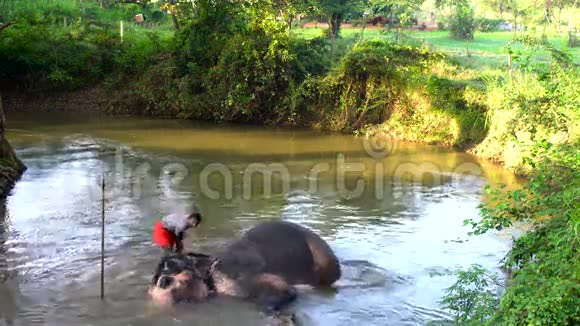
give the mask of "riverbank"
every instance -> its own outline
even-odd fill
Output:
[[[568,55],[560,50],[561,37],[549,36],[556,48],[532,33],[510,41],[505,33],[496,35],[498,39],[482,32],[471,45],[472,57],[478,57],[479,50],[495,49],[493,54],[500,55],[497,45],[505,42],[507,52],[513,53],[512,71],[481,65],[476,68],[459,63],[452,50],[461,42],[454,39],[452,47],[443,45],[445,31],[420,34],[421,43],[413,36],[393,39],[388,31],[368,30],[365,35],[358,29],[345,27],[335,41],[311,28],[288,28],[276,22],[277,13],[259,5],[243,11],[223,4],[217,12],[210,4],[199,5],[197,17],[174,33],[170,31],[169,17],[158,17],[160,29],[152,29],[132,23],[124,25],[118,21],[131,19],[138,10],[144,10],[152,16],[161,12],[154,6],[115,6],[100,8],[94,3],[40,3],[24,7],[14,0],[4,4],[8,18],[20,21],[2,32],[6,40],[0,49],[6,85],[31,91],[10,94],[5,103],[6,110],[85,112],[136,115],[297,128],[313,128],[368,136],[373,135],[454,148],[500,164],[519,173],[523,157],[521,148],[515,149],[507,123],[517,126],[518,132],[545,122],[537,113],[552,90],[562,78],[548,83],[538,77],[547,74],[547,66]],[[234,17],[229,21],[213,16],[218,12],[225,12]],[[554,115],[547,117],[549,126],[561,112],[553,107]],[[35,11],[46,13],[37,19],[30,13]],[[521,122],[513,119],[519,115],[525,118]],[[79,23],[67,24],[73,17]],[[578,52],[572,49],[572,62]],[[574,121],[573,114],[563,118]],[[559,135],[564,141],[569,135]]]
[[[2,96],[0,96],[0,199],[5,198],[14,186],[15,184],[22,175],[26,169],[25,165],[23,163],[17,156],[11,145],[5,136],[6,122],[3,109]]]
[[[455,149],[466,152],[473,150],[485,136],[485,131],[482,125],[462,126],[463,121],[459,120],[450,113],[438,112],[431,94],[418,90],[413,94],[414,98],[410,105],[414,105],[413,110],[402,101],[390,112],[388,119],[379,123],[361,124],[356,128],[352,128],[335,119],[324,120],[325,116],[309,116],[293,122],[275,120],[265,121],[245,121],[241,124],[263,125],[269,127],[277,127],[320,130],[355,135],[365,137],[378,137],[396,141],[412,142]],[[169,118],[188,119],[166,111],[142,110],[135,102],[135,98],[140,96],[132,91],[131,85],[115,93],[101,85],[72,91],[50,92],[6,92],[4,106],[7,112],[58,112],[121,116],[147,116],[159,118]],[[452,111],[459,101],[463,93],[460,89],[457,96],[448,95],[449,107]],[[472,102],[472,106],[480,106],[477,113],[471,111],[470,115],[483,113],[481,107],[485,104]],[[501,156],[490,156],[489,160],[495,163],[501,163]],[[209,122],[221,123],[212,119],[205,119]],[[234,121],[227,121],[227,123],[241,123]],[[481,115],[479,119],[484,119]]]
[[[489,106],[490,98],[497,103],[496,94],[487,93],[484,85],[474,85],[470,79],[452,79],[441,76],[445,73],[420,80],[426,84],[406,85],[397,91],[399,98],[393,98],[392,94],[387,94],[386,101],[393,101],[385,106],[387,113],[383,120],[368,124],[358,124],[356,128],[351,127],[357,119],[351,118],[351,122],[344,121],[343,113],[350,108],[327,108],[332,105],[340,106],[341,102],[328,98],[322,100],[318,98],[312,103],[313,108],[302,108],[304,117],[296,116],[296,120],[291,122],[273,119],[268,121],[243,121],[244,124],[323,130],[356,135],[366,137],[378,137],[388,140],[412,142],[457,149],[500,165],[520,175],[527,174],[520,169],[524,152],[516,148],[516,141],[504,138],[508,130],[503,124],[508,122],[507,116],[517,115],[516,111],[504,110],[492,111]],[[147,109],[139,106],[141,95],[135,92],[140,80],[135,80],[133,84],[129,83],[115,90],[108,85],[97,85],[72,91],[34,92],[5,92],[4,107],[7,111],[30,112],[59,112],[107,115],[149,116],[159,118],[172,118],[189,119],[174,111]],[[573,131],[578,129],[576,120],[572,119],[568,127],[569,132],[561,132],[551,135],[551,139],[559,143],[568,141],[576,136]],[[374,89],[384,86],[392,90],[392,82],[383,80],[378,80],[362,88]],[[529,135],[522,135],[520,131],[520,138],[529,140]],[[220,123],[211,117],[205,121]],[[313,116],[312,111],[324,112]],[[362,101],[355,96],[351,101]],[[347,89],[346,96],[352,96]],[[239,121],[226,121],[233,124]],[[339,78],[347,77],[340,74]],[[353,88],[352,82],[348,87]]]

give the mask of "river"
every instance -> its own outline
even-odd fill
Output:
[[[186,249],[211,252],[261,220],[280,219],[296,222],[313,229],[328,241],[345,265],[335,293],[326,293],[301,287],[298,301],[293,307],[302,325],[424,325],[430,320],[449,317],[436,303],[455,278],[443,274],[446,270],[477,263],[496,271],[510,244],[510,233],[491,233],[460,244],[451,240],[465,237],[469,229],[461,225],[464,219],[477,217],[486,183],[517,182],[512,173],[463,153],[432,146],[392,142],[322,132],[208,124],[186,121],[121,117],[105,117],[64,114],[11,114],[7,115],[9,139],[28,169],[1,207],[0,218],[0,325],[133,325],[259,325],[263,319],[251,304],[223,298],[197,305],[180,306],[173,312],[156,311],[147,304],[145,291],[160,253],[151,241],[152,226],[161,215],[195,201],[204,215],[203,224],[186,239]],[[100,182],[103,174],[106,182],[106,230],[105,301],[100,301]]]

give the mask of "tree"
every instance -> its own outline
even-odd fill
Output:
[[[455,14],[452,19],[450,28],[451,36],[456,39],[473,40],[475,27],[476,27],[474,14],[474,10],[467,1],[456,3],[455,10]]]
[[[499,14],[499,18],[502,19],[507,6],[507,0],[485,0],[481,2],[487,7],[493,11]]]
[[[311,11],[311,4],[306,0],[274,0],[273,5],[278,14],[287,24],[289,29],[291,29],[293,20],[298,14]]]
[[[363,8],[364,0],[313,0],[313,10],[321,15],[325,16],[327,18],[329,25],[329,35],[331,43],[331,58],[334,54],[334,43],[339,34],[341,25],[348,14],[359,11]]]
[[[562,11],[567,8],[569,12],[569,29],[571,29],[572,21],[574,15],[574,11],[578,5],[578,0],[552,0],[550,2],[552,6],[558,9],[558,14],[556,15],[554,10],[552,10],[552,14],[555,19],[555,23],[557,27],[557,31],[561,33],[562,15]]]
[[[391,22],[390,24],[396,26],[396,42],[399,38],[400,29],[405,26],[409,26],[413,22],[415,17],[415,13],[419,10],[421,5],[423,4],[424,0],[391,0],[387,2],[386,12]]]
[[[164,10],[168,10],[171,14],[173,23],[175,30],[179,30],[180,29],[180,25],[179,23],[177,9],[178,11],[177,4],[178,6],[177,0],[166,0],[163,4],[160,9]]]
[[[388,10],[390,6],[389,1],[383,0],[368,0],[368,6],[372,14],[372,18],[380,14],[381,13],[386,13]]]

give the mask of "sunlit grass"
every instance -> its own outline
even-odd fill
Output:
[[[514,32],[498,32],[486,33],[476,32],[474,39],[468,43],[463,40],[452,39],[447,31],[405,31],[399,34],[399,40],[416,44],[423,44],[433,49],[445,52],[458,62],[471,67],[487,67],[494,68],[507,66],[507,53],[504,48],[514,37]],[[341,35],[345,38],[373,38],[393,40],[397,37],[396,31],[387,31],[376,29],[346,28],[342,28]],[[570,52],[576,63],[580,63],[580,48],[566,48],[566,36],[554,34],[547,34],[548,41],[552,42],[556,47]],[[292,34],[309,39],[322,35],[324,27],[313,27],[311,28],[293,28]],[[534,52],[536,60],[545,61],[549,60],[549,53],[546,51]],[[525,54],[529,54],[533,51],[514,46]]]
[[[136,37],[144,36],[148,32],[153,32],[159,35],[162,40],[166,40],[170,38],[174,35],[174,31],[168,16],[164,21],[145,27],[136,25],[131,21],[133,16],[137,13],[143,12],[139,6],[133,4],[123,5],[113,8],[99,8],[97,1],[45,0],[35,0],[31,1],[15,0],[2,0],[0,3],[0,22],[5,22],[12,21],[18,23],[25,17],[29,20],[39,23],[47,23],[56,29],[61,29],[68,24],[76,20],[90,21],[95,26],[107,29],[115,28],[120,31],[120,25],[122,20],[124,24],[124,34],[134,33]]]

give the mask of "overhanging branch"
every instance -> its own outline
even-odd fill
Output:
[[[16,23],[12,22],[9,22],[7,23],[1,24],[0,27],[0,31]]]

